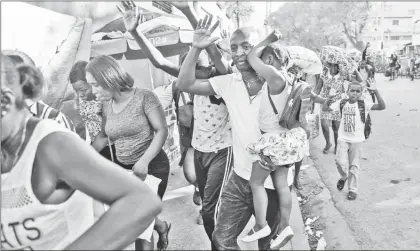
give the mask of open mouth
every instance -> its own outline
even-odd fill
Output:
[[[244,66],[249,64],[248,63],[246,60],[240,60],[242,61],[237,61],[237,63],[236,64],[240,66]]]

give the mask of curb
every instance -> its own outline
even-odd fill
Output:
[[[291,250],[310,250],[308,239],[305,233],[305,226],[304,224],[302,215],[296,193],[294,189],[293,189],[291,193],[292,193],[292,211],[290,221],[290,225],[292,228],[295,234],[292,240],[291,241]],[[297,208],[298,210],[295,209]]]
[[[319,216],[324,223],[323,236],[327,243],[326,250],[360,250],[360,247],[357,242],[352,231],[349,226],[345,218],[341,213],[330,189],[324,181],[318,169],[318,166],[323,164],[321,158],[325,158],[322,153],[322,148],[319,147],[320,138],[310,142],[310,156],[307,160],[310,167],[307,169],[301,171],[301,181],[303,189],[299,192],[304,196],[312,194],[306,205],[309,209],[311,216]],[[318,192],[314,194],[313,188],[318,188]]]

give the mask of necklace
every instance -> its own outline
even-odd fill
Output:
[[[32,116],[28,116],[25,120],[23,130],[21,131],[23,131],[21,140],[14,154],[14,158],[13,158],[11,166],[13,168],[17,161],[19,156],[19,152],[20,152],[24,142],[26,138],[26,136],[27,124],[29,120]],[[2,162],[7,163],[6,157],[8,156],[4,154],[2,150]]]
[[[261,80],[258,76],[257,78],[250,81],[248,81],[244,80],[246,89],[248,94],[250,105],[254,99],[255,99],[257,95],[253,95],[255,96],[251,98],[250,90],[249,90],[251,86],[251,84],[258,81],[261,82]]]

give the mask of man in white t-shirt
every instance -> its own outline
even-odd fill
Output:
[[[332,104],[330,108],[335,108],[339,110],[342,118],[338,132],[338,144],[336,158],[337,169],[341,177],[338,182],[337,185],[338,190],[342,190],[347,180],[348,180],[348,187],[349,191],[347,197],[350,201],[356,199],[358,186],[358,174],[359,174],[362,145],[366,138],[365,133],[365,127],[368,122],[368,115],[371,110],[384,110],[386,106],[384,101],[373,83],[368,80],[369,90],[373,92],[378,100],[378,104],[374,104],[368,100],[370,99],[362,100],[361,99],[363,88],[361,83],[355,82],[350,83],[347,92],[349,98],[338,101]],[[346,168],[347,162],[348,164],[348,168]]]
[[[229,179],[222,192],[219,213],[212,239],[218,250],[238,250],[237,238],[248,222],[253,212],[253,204],[252,193],[249,181],[251,174],[253,160],[246,150],[247,145],[258,140],[261,135],[258,122],[258,113],[260,105],[261,93],[260,91],[264,82],[260,79],[247,61],[247,56],[258,38],[255,32],[248,28],[240,28],[231,35],[230,46],[233,62],[240,73],[219,76],[208,79],[196,79],[195,70],[196,62],[201,51],[216,40],[209,37],[218,24],[218,22],[210,28],[207,17],[194,33],[193,46],[182,65],[177,84],[178,88],[185,92],[200,95],[217,95],[222,97],[225,102],[229,113],[232,130],[232,142],[234,158],[234,168]],[[272,179],[266,179],[265,185],[268,196],[267,221],[273,232],[268,236],[259,240],[259,250],[270,250],[270,241],[277,234],[276,230],[280,221],[278,197],[274,189]],[[289,179],[290,185],[293,179]]]

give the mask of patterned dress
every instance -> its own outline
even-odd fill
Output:
[[[85,123],[91,142],[93,142],[95,138],[101,130],[102,116],[102,103],[96,100],[88,101],[79,100],[79,112],[82,118]]]
[[[337,74],[337,75],[328,79],[324,84],[321,91],[320,95],[323,99],[324,98],[332,97],[333,103],[337,101],[347,97],[346,90],[348,86],[348,81],[347,81],[345,76],[340,74]],[[339,121],[342,119],[341,118],[339,110],[325,111],[321,111],[321,119],[323,119]]]

